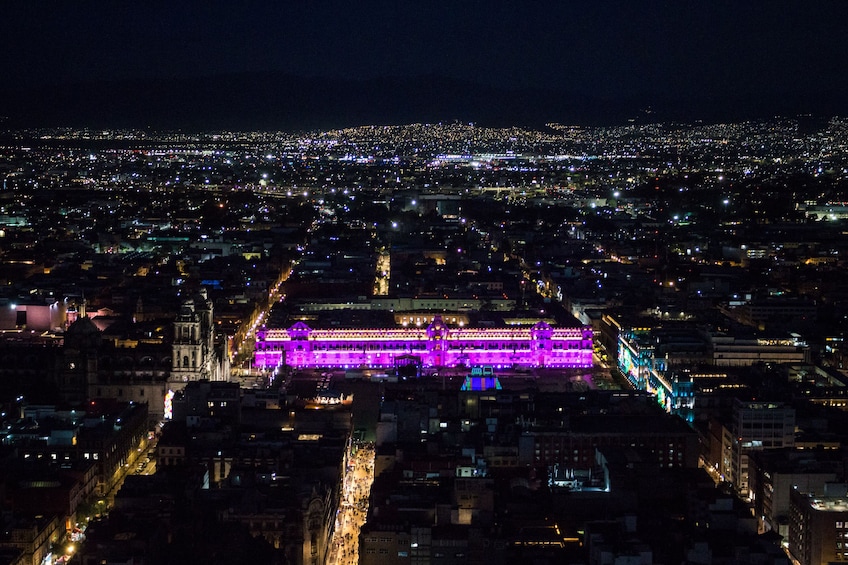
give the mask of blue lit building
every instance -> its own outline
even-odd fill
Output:
[[[668,358],[659,354],[657,345],[660,340],[650,328],[629,328],[620,332],[618,340],[617,364],[619,369],[636,390],[644,390],[655,396],[659,404],[668,412],[678,415],[690,423],[694,418],[694,390],[691,378],[683,371],[672,370],[669,366]]]
[[[632,386],[638,390],[647,390],[648,375],[652,368],[654,356],[654,347],[650,340],[650,328],[631,328],[623,331],[619,334],[617,348],[618,352],[617,357],[618,368],[630,382]]]
[[[467,375],[461,388],[462,391],[479,391],[502,390],[502,386],[498,378],[494,374],[492,368],[488,366],[481,367],[472,367],[471,373]]]

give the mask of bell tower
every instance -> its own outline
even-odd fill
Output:
[[[174,333],[172,345],[172,362],[171,375],[173,381],[186,382],[213,378],[215,357],[212,302],[208,299],[204,288],[195,296],[186,300],[183,304],[174,322]]]

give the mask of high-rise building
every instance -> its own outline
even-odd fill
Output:
[[[795,431],[795,409],[778,402],[741,401],[737,399],[734,404],[732,420],[727,433],[723,434],[723,443],[730,443],[722,446],[722,453],[730,452],[730,460],[723,459],[721,472],[737,489],[744,497],[749,498],[749,453],[760,450],[789,447],[794,447]]]

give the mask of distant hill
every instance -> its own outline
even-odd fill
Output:
[[[828,115],[844,111],[844,99],[834,96],[813,108],[805,107],[804,100],[776,93],[742,97],[653,97],[604,99],[561,90],[496,88],[439,76],[392,77],[364,80],[345,80],[260,73],[208,77],[57,85],[35,89],[21,89],[12,84],[0,85],[0,116],[6,116],[0,127],[151,127],[156,129],[217,130],[288,130],[325,129],[366,124],[394,124],[459,120],[487,126],[538,126],[550,122],[597,125],[621,124],[633,119],[643,122],[672,120],[689,121],[699,119],[710,121],[750,119],[807,112]]]

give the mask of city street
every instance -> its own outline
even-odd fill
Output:
[[[365,522],[367,514],[370,489],[373,481],[374,463],[374,446],[370,443],[354,443],[344,477],[340,503],[333,536],[327,561],[327,565],[356,565],[358,561],[358,541],[360,528]]]

